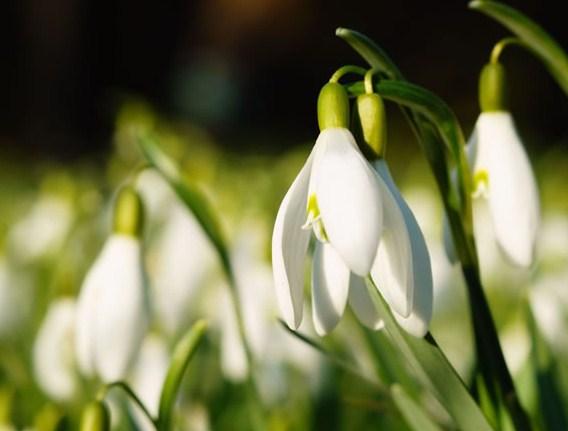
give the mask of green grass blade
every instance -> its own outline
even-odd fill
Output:
[[[568,56],[564,50],[541,26],[519,11],[509,6],[496,1],[482,0],[475,0],[468,4],[470,8],[481,12],[489,16],[499,22],[520,38],[526,47],[530,49],[544,64],[566,94],[568,95]]]
[[[391,395],[393,400],[408,426],[415,431],[443,431],[427,414],[423,409],[422,406],[415,401],[407,394],[402,386],[397,384],[391,385]]]
[[[568,420],[564,406],[564,401],[562,398],[562,392],[558,385],[559,382],[557,364],[552,352],[541,334],[530,307],[527,307],[527,318],[532,345],[530,359],[536,385],[539,410],[539,415],[546,429],[553,431],[568,430]]]
[[[160,398],[157,425],[158,431],[168,431],[173,430],[171,420],[174,406],[178,392],[183,376],[205,333],[207,326],[206,321],[198,321],[192,327],[176,345],[162,389]]]
[[[228,275],[232,280],[232,272],[229,260],[229,252],[222,234],[218,220],[215,213],[203,194],[196,188],[183,179],[176,164],[159,147],[154,138],[148,135],[143,135],[139,137],[139,142],[143,155],[151,166],[159,172],[170,185],[178,197],[193,214],[203,229],[215,248],[220,258],[223,268]]]
[[[372,281],[368,279],[368,288],[379,313],[384,319],[385,327],[393,339],[394,343],[399,349],[411,366],[422,383],[438,400],[452,418],[459,429],[465,431],[488,431],[492,429],[488,422],[469,392],[461,379],[431,336],[420,338],[414,337],[408,334],[398,325],[389,308]]]

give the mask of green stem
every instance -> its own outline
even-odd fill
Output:
[[[153,425],[156,430],[158,430],[157,420],[153,417],[145,405],[127,383],[122,381],[116,381],[104,385],[99,391],[97,395],[97,400],[103,401],[106,396],[111,389],[116,388],[122,389],[140,409]]]
[[[495,44],[491,52],[490,59],[491,64],[495,64],[499,62],[499,58],[503,51],[506,47],[512,45],[516,45],[528,48],[523,41],[516,37],[508,37],[501,40]]]
[[[337,83],[344,75],[349,74],[356,74],[361,76],[365,75],[367,71],[363,68],[358,66],[352,65],[347,65],[340,68],[334,72],[329,81],[329,82],[333,83]]]

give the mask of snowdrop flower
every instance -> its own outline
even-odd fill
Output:
[[[363,278],[371,274],[385,298],[402,323],[409,320],[406,330],[417,335],[423,335],[423,325],[414,325],[414,300],[413,253],[408,225],[403,210],[399,202],[396,187],[387,184],[390,178],[385,163],[377,162],[374,169],[364,157],[347,127],[349,120],[349,103],[344,89],[338,83],[329,83],[322,89],[318,101],[318,118],[321,132],[307,161],[282,201],[276,220],[273,234],[272,255],[275,286],[279,305],[286,323],[295,330],[301,322],[303,301],[303,265],[312,229],[316,240],[312,272],[312,299],[314,326],[319,335],[324,335],[336,326],[348,301],[354,312],[362,323],[374,329],[382,327],[382,319],[378,314],[369,295]],[[358,105],[360,118],[366,122],[363,128],[374,141],[384,141],[384,126],[366,123],[371,118],[374,122],[383,120],[382,102],[371,101],[372,97],[362,97]],[[373,115],[366,115],[375,108]]]
[[[85,278],[78,300],[76,335],[76,351],[79,368],[87,377],[97,376],[106,382],[122,379],[139,350],[148,322],[148,313],[147,292],[143,267],[140,238],[142,227],[142,205],[138,195],[132,188],[126,187],[119,192],[115,209],[113,233],[107,240],[99,256]]]
[[[37,335],[33,351],[33,363],[36,380],[41,389],[54,400],[62,402],[71,400],[76,394],[78,387],[78,382],[75,365],[74,337],[76,305],[74,300],[70,298],[61,298],[52,302]]]
[[[4,256],[0,256],[0,340],[17,336],[18,333],[28,320],[34,300],[32,280],[28,274],[13,267],[10,263]]]
[[[469,156],[475,185],[474,198],[481,197],[487,199],[497,243],[508,259],[517,266],[528,267],[533,263],[535,246],[539,224],[539,198],[535,178],[528,158],[515,127],[511,114],[505,109],[504,96],[505,71],[500,63],[490,63],[484,67],[480,79],[480,101],[482,112],[477,121],[468,145]]]
[[[44,194],[38,198],[28,213],[12,227],[8,233],[8,247],[15,257],[26,264],[56,253],[61,247],[74,221],[74,213],[72,203],[70,199],[52,194]]]
[[[158,319],[168,334],[173,335],[182,329],[188,318],[188,310],[198,291],[217,264],[217,256],[211,244],[203,230],[193,215],[176,199],[170,206],[165,224],[153,249],[152,270],[149,275],[152,282],[152,296]]]

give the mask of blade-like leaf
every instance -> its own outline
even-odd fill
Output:
[[[530,360],[537,389],[539,408],[539,414],[547,430],[555,431],[559,431],[568,429],[568,419],[564,410],[564,403],[562,397],[562,392],[558,386],[558,373],[556,360],[541,333],[536,322],[531,309],[528,306],[526,310],[528,324],[531,337],[532,345]]]
[[[419,404],[412,399],[405,391],[402,386],[395,384],[391,386],[391,396],[404,419],[411,429],[415,431],[441,431],[441,429],[428,415]]]
[[[195,353],[205,333],[207,326],[206,321],[197,321],[178,343],[174,350],[172,358],[162,389],[160,398],[157,425],[158,431],[169,431],[172,429],[171,424],[172,411],[183,376],[191,359]]]
[[[385,327],[393,339],[394,343],[400,350],[414,370],[417,376],[438,400],[452,418],[459,429],[465,431],[488,431],[492,429],[485,417],[471,396],[463,382],[431,336],[424,338],[419,338],[409,335],[398,325],[389,308],[371,279],[367,278],[368,288],[379,313],[384,319]]]
[[[499,2],[486,0],[475,0],[468,4],[470,8],[481,12],[495,19],[514,33],[524,42],[524,46],[528,47],[545,65],[567,95],[568,95],[568,56],[559,44],[539,25],[522,13],[515,9]]]
[[[220,228],[218,220],[209,203],[201,192],[196,188],[183,179],[176,164],[161,150],[153,138],[146,134],[139,137],[139,143],[144,156],[152,167],[158,171],[170,185],[180,199],[193,214],[202,227],[214,246],[219,256],[224,269],[230,278],[232,278],[232,272],[229,260],[228,250]]]

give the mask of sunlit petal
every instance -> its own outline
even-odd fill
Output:
[[[350,271],[339,255],[330,244],[317,243],[314,254],[313,260],[312,283],[312,298],[314,326],[318,334],[324,335],[331,331],[338,323],[344,311],[349,290]]]
[[[352,273],[350,277],[349,296],[349,303],[354,313],[361,323],[373,330],[381,329],[384,325],[383,321],[377,310],[369,293],[364,279]]]
[[[414,215],[393,181],[387,166],[383,160],[376,163],[377,170],[381,175],[395,200],[403,217],[410,243],[411,257],[410,277],[408,289],[412,288],[412,302],[410,314],[406,317],[393,308],[395,316],[402,327],[415,336],[423,336],[427,331],[432,316],[433,298],[433,284],[430,257],[424,237]]]
[[[323,130],[319,135],[316,145],[320,147],[314,159],[314,166],[310,186],[316,195],[324,227],[330,242],[350,269],[357,274],[363,276],[368,274],[375,257],[382,228],[382,213],[378,181],[371,167],[359,150],[351,133],[347,129],[336,128]]]
[[[272,261],[274,280],[278,303],[282,316],[290,328],[297,329],[302,320],[304,273],[303,268],[310,236],[310,231],[301,228],[306,218],[306,208],[308,189],[313,156],[310,157],[290,187],[281,204],[276,218],[272,240]]]
[[[515,128],[511,115],[507,112],[489,112],[481,114],[476,125],[478,137],[478,146],[473,167],[475,172],[486,171],[488,175],[488,195],[490,209],[497,241],[504,252],[512,262],[520,266],[527,267],[531,265],[534,259],[534,251],[539,221],[539,198],[535,179],[529,160]]]
[[[400,315],[407,316],[411,313],[414,287],[414,282],[412,274],[413,268],[413,257],[411,247],[411,241],[403,213],[396,198],[391,190],[392,188],[398,194],[396,187],[392,182],[388,169],[383,159],[375,163],[379,185],[381,192],[384,215],[384,227],[376,258],[371,271],[373,279],[389,304]]]

